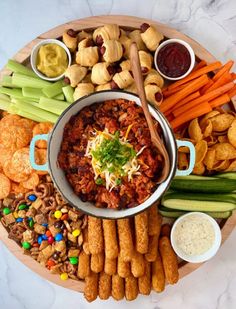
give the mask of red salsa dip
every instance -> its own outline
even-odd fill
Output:
[[[163,159],[151,142],[150,134],[142,108],[138,106],[135,102],[122,99],[117,99],[96,103],[84,108],[77,115],[73,115],[65,127],[60,151],[58,157],[58,162],[60,167],[64,172],[67,179],[74,191],[80,198],[84,202],[92,202],[97,207],[120,209],[134,207],[144,202],[154,192],[157,187],[157,180],[162,170],[162,165]]]
[[[173,43],[175,42],[167,44],[160,49],[157,55],[156,61],[159,69],[162,73],[168,77],[175,78],[181,77],[182,76],[187,72],[190,67],[191,63],[191,58],[190,54],[188,50],[185,46],[180,43]]]

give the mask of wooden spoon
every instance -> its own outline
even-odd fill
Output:
[[[163,157],[163,163],[162,172],[157,182],[157,183],[161,183],[165,181],[169,174],[170,168],[170,163],[169,156],[166,149],[164,144],[161,139],[155,127],[153,122],[152,117],[149,111],[145,93],[140,63],[137,46],[136,43],[132,43],[130,49],[130,54],[131,66],[133,75],[136,85],[138,93],[145,116],[150,132],[152,142],[159,152]]]

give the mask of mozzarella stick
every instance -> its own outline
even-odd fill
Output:
[[[168,236],[166,237],[170,238],[171,228],[170,224],[165,223],[167,224],[162,225],[160,234],[161,238],[163,236]]]
[[[157,292],[162,292],[165,288],[165,276],[162,261],[159,253],[157,253],[157,257],[155,261],[153,262],[151,266],[152,270],[152,285],[153,289]]]
[[[109,298],[111,294],[111,276],[106,274],[105,272],[101,272],[99,275],[99,289],[98,287],[99,293],[99,298],[103,300],[105,300]]]
[[[116,274],[117,270],[117,264],[116,266],[117,262],[116,259],[109,259],[105,257],[105,259],[104,272],[109,275],[113,275]]]
[[[138,295],[138,282],[136,277],[135,279],[132,275],[126,278],[125,279],[125,296],[126,300],[130,301],[136,299]]]
[[[105,220],[104,218],[103,223],[104,242],[105,248],[105,253],[106,257],[110,259],[114,259],[117,258],[119,249],[118,250],[118,245],[116,231],[116,221],[114,220]]]
[[[89,255],[90,253],[89,249],[88,236],[88,228],[85,228],[83,231],[83,249],[85,253]]]
[[[125,290],[125,288],[124,279],[119,276],[118,274],[114,274],[112,277],[112,297],[116,300],[120,300],[124,298]]]
[[[131,271],[134,277],[138,278],[139,277],[143,276],[145,271],[145,264],[144,257],[141,253],[137,252],[134,252],[133,257],[131,261]]]
[[[170,284],[174,284],[178,282],[179,278],[178,266],[178,262],[177,257],[175,253],[172,248],[170,241],[168,237],[165,236],[160,238],[159,244],[159,248],[163,263],[164,270],[167,282]]]
[[[126,262],[122,259],[120,255],[119,254],[117,261],[117,272],[119,276],[123,278],[127,277],[131,275],[130,264],[130,262]]]
[[[135,224],[135,231],[136,245],[136,249],[139,253],[144,254],[148,251],[148,212],[146,211],[143,212],[135,216],[134,220]]]
[[[149,236],[149,244],[148,251],[145,255],[145,259],[149,262],[154,262],[156,259],[158,248],[158,235],[151,235],[153,236]]]
[[[128,262],[131,261],[133,253],[133,244],[131,228],[130,224],[129,219],[119,219],[118,221],[117,219],[118,233],[120,250],[120,254],[123,259],[123,260]]]
[[[102,271],[103,271],[104,267],[104,253],[102,252],[103,253],[96,254],[92,254],[91,257],[91,270],[96,273],[98,273]]]
[[[84,295],[87,301],[90,302],[94,301],[97,297],[98,293],[98,274],[93,272],[91,272],[89,276],[85,277],[85,282]]]
[[[103,244],[103,238],[102,225],[102,221],[101,219],[89,216],[88,217],[88,236],[89,250],[91,254],[97,254],[102,252],[104,247]]]
[[[88,255],[83,251],[82,251],[79,256],[78,271],[78,277],[81,279],[85,279],[85,277],[89,276],[90,272],[90,256]]]
[[[148,234],[152,236],[153,235],[160,235],[161,226],[162,222],[162,217],[158,212],[157,204],[153,204],[148,210]]]
[[[144,295],[149,295],[151,291],[151,263],[145,261],[145,271],[144,275],[138,278],[138,282],[139,292],[140,293]]]

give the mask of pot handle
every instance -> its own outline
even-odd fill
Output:
[[[190,151],[190,153],[189,166],[187,170],[181,170],[177,169],[176,172],[176,176],[186,176],[190,174],[193,170],[195,163],[195,148],[193,144],[191,142],[187,141],[176,140],[177,144],[177,148],[184,146],[188,147]]]
[[[38,140],[43,140],[47,141],[48,139],[49,134],[38,134],[40,135],[35,135],[32,139],[30,145],[30,151],[29,156],[31,165],[33,169],[41,171],[48,171],[48,164],[46,161],[46,163],[42,165],[38,165],[35,161],[35,145]]]

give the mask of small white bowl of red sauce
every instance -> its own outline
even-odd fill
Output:
[[[195,55],[193,50],[191,46],[186,42],[182,40],[178,39],[168,39],[159,45],[159,46],[156,50],[154,57],[154,63],[157,70],[163,77],[169,80],[178,80],[183,78],[187,76],[192,70],[195,64]]]

